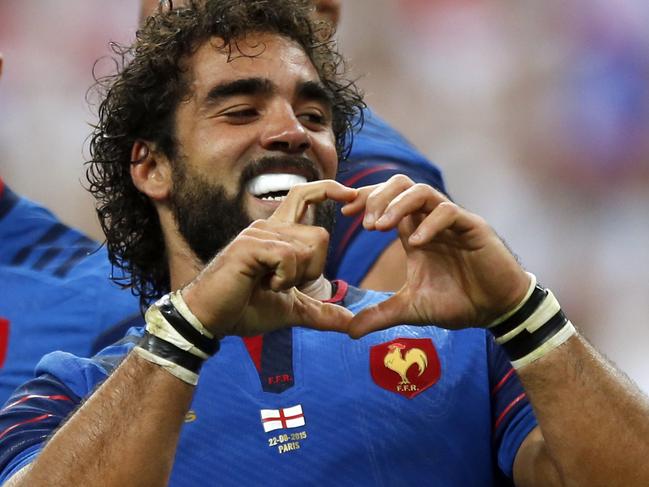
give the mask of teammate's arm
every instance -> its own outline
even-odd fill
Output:
[[[396,240],[387,247],[373,265],[361,282],[360,287],[367,289],[371,289],[381,291],[397,291],[405,281],[406,277],[406,256],[400,241]]]

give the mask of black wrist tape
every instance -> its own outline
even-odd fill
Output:
[[[547,289],[544,288],[537,284],[534,289],[531,295],[522,307],[518,311],[501,323],[490,328],[489,331],[497,338],[501,337],[513,330],[530,317],[538,308],[547,296]]]
[[[564,313],[560,310],[548,321],[532,333],[525,329],[505,343],[501,344],[511,361],[518,360],[526,356],[538,348],[555,335],[565,326],[568,321]]]
[[[167,294],[159,302],[159,310],[167,322],[186,340],[207,355],[212,356],[219,350],[220,344],[219,339],[212,339],[202,334],[183,317],[173,304]]]
[[[192,372],[198,374],[204,361],[203,359],[181,349],[174,345],[147,332],[146,331],[137,346],[159,357],[169,361]]]

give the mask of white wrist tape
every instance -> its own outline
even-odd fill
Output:
[[[198,382],[199,375],[181,366],[154,354],[138,346],[136,346],[132,351],[142,358],[161,367],[179,379],[191,385],[196,385]]]
[[[179,348],[205,360],[210,356],[199,349],[193,344],[187,340],[165,319],[156,303],[147,310],[145,314],[146,330],[151,334],[174,345]],[[185,319],[187,318],[183,315]]]
[[[563,328],[539,347],[527,355],[517,360],[511,362],[513,367],[518,370],[544,356],[564,343],[571,337],[576,334],[576,330],[571,322],[567,321]]]
[[[507,342],[516,336],[524,330],[532,333],[550,320],[554,315],[560,311],[560,305],[551,291],[547,289],[547,296],[541,304],[528,319],[527,319],[517,327],[504,335],[500,337],[496,338],[496,342],[501,345]]]
[[[181,315],[187,321],[198,331],[203,335],[208,337],[210,339],[214,339],[214,334],[207,330],[197,317],[194,315],[185,302],[183,298],[180,290],[169,293],[169,298],[174,306]]]

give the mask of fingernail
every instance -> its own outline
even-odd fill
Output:
[[[366,213],[364,217],[363,224],[367,226],[373,224],[375,220],[375,215],[371,213]]]
[[[413,233],[410,237],[409,240],[414,243],[418,242],[422,240],[422,238],[421,234],[417,233]]]

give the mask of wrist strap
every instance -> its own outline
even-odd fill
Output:
[[[562,311],[558,302],[551,291],[537,284],[534,276],[530,274],[532,278],[526,297],[516,308],[492,323],[489,328],[498,344],[502,346],[512,362],[514,368],[519,369],[545,355],[565,342],[576,333],[575,328]]]
[[[145,332],[145,333],[138,345],[132,351],[142,358],[150,362],[160,366],[173,375],[182,380],[192,385],[196,385],[198,382],[199,373],[203,360],[157,337]]]
[[[197,383],[200,369],[203,362],[218,351],[220,344],[218,339],[202,325],[189,309],[183,299],[180,290],[164,296],[150,306],[145,315],[146,331],[139,344],[134,350],[141,357],[160,366],[182,380],[193,385]]]

